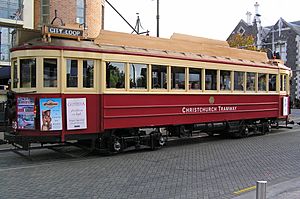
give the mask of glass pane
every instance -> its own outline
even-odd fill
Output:
[[[24,59],[20,60],[20,87],[23,88],[32,88],[36,87],[36,60],[34,59]]]
[[[57,87],[57,59],[44,59],[44,87]]]
[[[76,23],[83,24],[84,22],[84,18],[78,17],[76,19]]]
[[[229,71],[220,71],[220,89],[223,90],[231,90],[231,72]]]
[[[261,91],[266,91],[266,74],[263,74],[259,73],[258,76],[258,90]]]
[[[274,74],[269,74],[269,91],[276,91],[276,75]]]
[[[249,72],[248,74],[247,72],[247,83],[246,87],[247,91],[255,91],[255,73],[253,73]]]
[[[17,88],[18,82],[18,71],[17,73],[18,68],[17,61],[14,61],[13,64],[13,75],[12,79],[13,83],[13,88]]]
[[[280,89],[281,91],[285,91],[286,90],[285,86],[286,88],[286,76],[285,75],[281,75],[281,79],[280,83],[281,83]]]
[[[179,67],[173,67],[171,68],[172,74],[171,74],[172,76],[172,89],[185,89],[185,68]]]
[[[48,24],[49,22],[49,16],[43,16],[42,19],[42,23]]]
[[[43,5],[49,5],[49,0],[42,0],[41,3]]]
[[[110,62],[106,62],[106,88],[125,88],[125,63]]]
[[[78,85],[78,61],[76,60],[67,59],[67,87],[77,87]]]
[[[77,9],[77,17],[82,17],[83,19],[84,15],[84,9],[78,8]]]
[[[205,89],[208,90],[217,90],[217,71],[215,70],[205,70]]]
[[[167,66],[153,65],[152,66],[152,88],[155,89],[167,89]]]
[[[234,75],[234,90],[241,91],[245,90],[244,89],[244,72],[236,72],[235,70]]]
[[[84,6],[84,0],[77,0],[77,8],[83,8]]]
[[[42,6],[42,15],[49,15],[50,10],[49,12],[49,6]]]
[[[130,88],[135,88],[146,89],[147,87],[147,65],[143,64],[130,64]]]
[[[83,87],[86,88],[93,88],[94,86],[94,60],[83,60]]]
[[[191,68],[189,68],[189,89],[196,90],[200,90],[202,89],[201,82],[201,69]]]

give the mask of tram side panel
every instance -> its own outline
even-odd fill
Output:
[[[101,96],[94,94],[84,94],[86,95],[78,94],[43,94],[25,95],[21,95],[19,93],[16,97],[35,97],[35,105],[37,110],[35,120],[35,125],[34,129],[23,129],[17,128],[16,132],[12,133],[16,136],[7,136],[8,139],[19,139],[16,137],[26,137],[32,142],[45,140],[46,141],[64,141],[68,139],[84,139],[85,135],[92,134],[98,134],[101,130],[101,105],[100,107]],[[54,129],[44,130],[42,129],[41,114],[41,108],[39,103],[41,99],[50,99],[48,100],[55,99],[61,99],[61,118],[62,130],[52,130]],[[75,128],[68,129],[67,124],[68,120],[67,105],[67,99],[86,99],[86,104],[84,106],[86,110],[86,116],[82,117],[86,119],[86,127],[82,128],[74,129]],[[82,112],[74,109],[75,114],[81,114]],[[53,119],[51,122],[54,123]],[[51,110],[51,106],[49,109]]]
[[[280,99],[278,95],[192,95],[171,95],[141,95],[137,94],[129,95],[115,95],[105,94],[103,101],[103,109],[104,129],[126,128],[137,127],[146,127],[172,125],[227,121],[254,119],[276,118],[281,117],[280,112]]]

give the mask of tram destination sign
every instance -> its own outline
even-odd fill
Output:
[[[83,37],[83,30],[79,29],[73,29],[61,27],[53,26],[44,26],[43,30],[43,34],[45,35],[52,36],[60,37],[73,38],[79,39]]]

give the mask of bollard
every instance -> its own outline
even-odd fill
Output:
[[[267,181],[257,181],[256,192],[256,199],[266,199],[266,189]]]

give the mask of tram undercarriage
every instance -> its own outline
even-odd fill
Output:
[[[218,135],[227,136],[233,138],[243,138],[255,134],[263,135],[270,132],[272,127],[278,127],[278,119],[264,119],[258,120],[253,120],[229,121],[210,123],[196,124],[180,125],[155,128],[145,128],[141,129],[137,128],[108,130],[103,133],[80,135],[66,135],[63,143],[60,136],[23,136],[6,132],[4,138],[7,142],[15,146],[24,150],[30,150],[31,144],[34,143],[48,144],[67,143],[71,142],[88,150],[108,153],[118,153],[130,150],[135,150],[147,148],[154,150],[159,148],[165,145],[167,141],[176,139],[185,138],[199,137],[199,135],[210,136]]]

